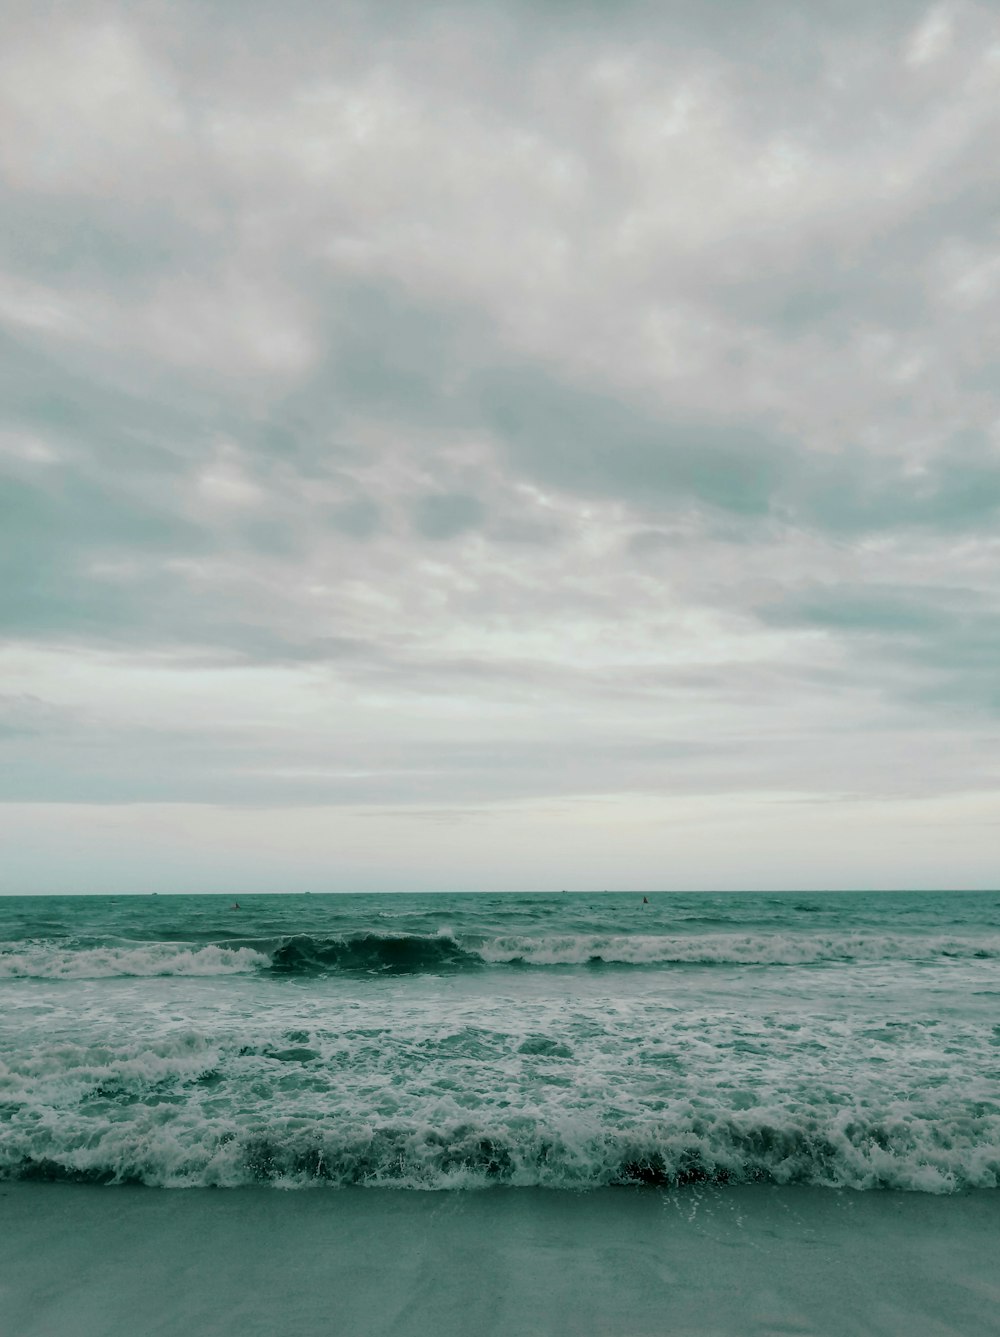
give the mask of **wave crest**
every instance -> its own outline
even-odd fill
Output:
[[[891,961],[980,960],[1000,958],[1000,939],[857,933],[735,933],[612,935],[585,934],[502,936],[487,940],[464,940],[443,929],[434,935],[372,931],[330,937],[304,934],[277,939],[199,945],[163,942],[102,945],[38,942],[0,952],[0,979],[32,978],[51,979],[170,976],[219,976],[269,971],[281,975],[442,973],[502,966],[514,967],[667,968],[674,966],[788,966]]]
[[[569,935],[540,938],[524,937],[499,938],[483,945],[478,953],[486,963],[538,966],[579,965],[603,966],[738,965],[785,965],[948,958],[983,959],[1000,957],[1000,939],[921,938],[916,936],[872,934],[748,934],[722,933],[685,935]]]
[[[1000,1162],[995,1121],[985,1119],[979,1127],[960,1119],[953,1127],[927,1126],[921,1119],[867,1122],[846,1117],[772,1124],[718,1117],[629,1133],[570,1128],[556,1129],[521,1120],[517,1127],[491,1127],[474,1120],[443,1127],[404,1123],[348,1128],[262,1126],[250,1131],[205,1126],[179,1141],[176,1130],[151,1126],[142,1137],[119,1126],[107,1126],[103,1136],[79,1135],[59,1145],[47,1129],[0,1155],[0,1177],[167,1186],[237,1186],[261,1183],[287,1187],[355,1185],[420,1189],[479,1188],[501,1185],[575,1189],[628,1184],[670,1188],[694,1184],[795,1184],[863,1190],[888,1189],[941,1193],[1000,1185]]]
[[[25,947],[21,951],[0,953],[0,979],[87,979],[125,977],[184,976],[211,976],[252,973],[270,964],[268,955],[247,947],[230,948],[213,944],[199,947],[162,943],[82,948],[54,947],[48,944]]]

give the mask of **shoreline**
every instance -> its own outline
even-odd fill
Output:
[[[661,1337],[665,1332],[707,1337],[784,1333],[978,1337],[995,1331],[1000,1289],[994,1261],[1000,1230],[1000,1192],[986,1189],[944,1195],[765,1186],[568,1190],[514,1189],[426,1192],[355,1188],[287,1191],[272,1188],[160,1189],[12,1182],[0,1183],[0,1229],[5,1251],[0,1277],[0,1331],[28,1337],[272,1337],[480,1334],[572,1334],[576,1337]]]

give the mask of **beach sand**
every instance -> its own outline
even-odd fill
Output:
[[[424,1193],[386,1190],[152,1189],[14,1183],[0,1184],[0,1331],[7,1337],[284,1337],[459,1334],[691,1335],[840,1334],[977,1337],[1000,1328],[1000,1192],[982,1191],[948,1196],[772,1187],[602,1190],[587,1193],[535,1190]]]

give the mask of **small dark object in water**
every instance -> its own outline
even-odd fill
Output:
[[[647,896],[643,896],[643,898],[642,902],[645,906],[645,904],[649,904]]]

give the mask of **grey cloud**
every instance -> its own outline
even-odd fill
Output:
[[[676,538],[668,531],[661,529],[644,528],[638,530],[629,537],[626,545],[628,552],[642,558],[656,555],[672,549],[676,544]]]
[[[585,37],[616,37],[624,33],[654,42],[702,44],[733,57],[752,58],[756,64],[786,78],[809,78],[816,73],[815,50],[826,34],[844,33],[860,41],[885,42],[908,30],[927,12],[926,0],[896,0],[874,7],[861,0],[816,0],[806,15],[776,0],[728,0],[708,7],[697,0],[681,0],[666,7],[655,0],[620,0],[612,6],[604,0],[514,0],[500,8],[491,0],[453,0],[434,7],[433,20],[448,19],[457,23],[470,16],[495,21],[503,34],[506,17],[515,36],[528,31],[534,40],[565,41],[568,29]],[[380,8],[387,28],[430,26],[432,19],[399,0]],[[295,9],[306,15],[316,12],[313,0],[303,0]]]
[[[485,508],[478,498],[467,493],[456,492],[425,495],[416,501],[413,508],[414,523],[419,533],[428,539],[445,540],[457,537],[468,530],[481,527],[486,514]]]
[[[713,792],[720,782],[711,769],[721,761],[740,771],[743,751],[738,740],[714,740],[707,744],[682,738],[610,741],[599,737],[564,739],[558,747],[540,750],[535,739],[474,738],[467,742],[440,741],[431,758],[423,741],[395,743],[347,736],[339,741],[324,739],[320,748],[300,737],[273,744],[246,732],[207,733],[202,729],[166,734],[153,728],[124,731],[94,728],[77,731],[71,742],[9,739],[1,742],[6,764],[0,771],[0,802],[38,801],[115,803],[183,801],[274,805],[329,804],[492,802],[554,796],[581,789],[602,792],[605,784],[666,792]],[[92,745],[100,739],[104,745],[97,757]]]
[[[33,739],[52,734],[64,734],[73,727],[75,720],[72,712],[59,708],[31,693],[0,693],[0,740],[19,739]]]
[[[53,209],[51,196],[15,192],[0,188],[0,207],[6,224],[0,236],[0,266],[27,279],[59,285],[74,284],[99,287],[102,292],[134,299],[136,292],[143,292],[152,281],[174,274],[179,268],[211,274],[212,267],[225,259],[225,242],[215,231],[182,222],[169,201],[125,203],[119,200],[74,199],[72,209]]]
[[[762,421],[660,414],[608,393],[575,384],[541,367],[513,364],[498,343],[496,334],[477,312],[416,302],[390,287],[380,289],[369,284],[330,288],[330,300],[337,315],[327,359],[311,381],[288,402],[292,411],[313,418],[325,412],[334,423],[342,422],[346,406],[407,425],[423,424],[443,433],[486,433],[498,441],[519,473],[551,486],[586,495],[618,497],[640,504],[683,506],[693,502],[752,517],[766,514],[794,445]],[[435,521],[418,510],[418,529],[429,534],[436,532]]]
[[[534,545],[542,547],[558,544],[565,533],[560,525],[551,519],[541,519],[524,513],[523,509],[513,505],[504,513],[494,506],[488,530],[488,537],[498,543],[518,545]]]
[[[990,393],[996,396],[1000,396],[1000,361],[995,360],[987,357],[978,365],[966,367],[960,371],[959,378],[963,388],[974,392],[978,391]]]
[[[338,531],[357,539],[369,539],[379,530],[382,520],[378,505],[369,497],[361,496],[334,508],[329,515],[330,522]]]
[[[251,4],[92,10],[56,5],[12,23],[44,57],[99,12],[125,37],[125,73],[167,89],[169,133],[125,136],[119,158],[87,119],[88,79],[65,94],[102,169],[100,188],[70,161],[46,178],[46,86],[38,86],[39,149],[1,199],[0,298],[17,339],[0,334],[0,431],[53,447],[47,464],[4,453],[0,519],[0,622],[15,654],[44,659],[97,646],[93,683],[152,664],[210,702],[217,669],[267,680],[243,699],[251,723],[140,730],[109,717],[60,719],[19,698],[0,704],[2,798],[344,803],[494,801],[592,791],[673,794],[844,785],[865,749],[874,785],[944,792],[992,773],[976,748],[999,714],[995,531],[1000,505],[990,278],[999,192],[990,166],[995,117],[976,64],[984,17],[973,5],[955,11],[955,50],[924,76],[903,68],[903,42],[929,8],[921,3],[633,3],[370,5]],[[952,302],[942,268],[953,243],[985,267],[966,308]],[[230,449],[243,500],[198,491],[215,452]],[[924,738],[917,776],[893,777],[892,750],[910,729]],[[803,179],[773,193],[758,164],[788,150]],[[469,709],[465,743],[450,734],[456,702]],[[929,741],[946,721],[952,750]]]
[[[325,298],[325,358],[311,382],[288,399],[289,407],[310,414],[322,403],[328,413],[340,419],[345,406],[386,416],[398,415],[410,423],[428,423],[439,430],[454,425],[449,388],[463,364],[462,347],[471,336],[473,348],[482,346],[484,322],[480,314],[452,306],[413,299],[397,284],[385,282],[330,281],[317,275],[312,280]]]
[[[137,592],[129,583],[89,576],[87,566],[98,561],[132,563],[138,556],[204,552],[213,542],[201,529],[132,488],[105,487],[73,470],[62,468],[47,472],[39,484],[13,478],[0,481],[0,626],[8,636],[68,634],[85,635],[128,634],[138,620],[146,623],[151,617],[148,586]]]
[[[702,288],[713,294],[716,304],[729,314],[768,330],[789,342],[819,329],[825,338],[842,343],[856,331],[859,321],[868,321],[880,327],[910,328],[926,314],[927,297],[915,280],[912,262],[894,253],[891,265],[879,262],[881,257],[868,255],[839,265],[818,247],[803,257],[792,270],[753,263],[752,255],[747,257],[747,268],[755,270],[746,277],[727,281],[709,280]]]
[[[305,550],[305,539],[300,530],[286,518],[266,516],[245,520],[233,526],[234,531],[250,551],[269,556],[284,558],[303,557]]]
[[[963,432],[942,450],[936,453],[922,470],[908,469],[906,460],[878,458],[855,448],[832,460],[799,463],[797,483],[799,515],[824,530],[835,533],[863,533],[915,527],[951,533],[980,529],[993,523],[1000,508],[1000,463],[985,437]]]
[[[766,619],[782,625],[808,625],[840,631],[867,633],[889,637],[941,633],[958,620],[973,620],[990,612],[990,605],[981,592],[970,588],[927,585],[900,586],[871,583],[865,585],[851,584],[812,585],[802,589],[791,589],[781,600],[761,606],[758,611]]]
[[[719,309],[790,341],[816,331],[833,345],[844,345],[862,326],[934,338],[936,319],[932,293],[927,290],[928,270],[945,247],[964,242],[989,246],[993,241],[1000,202],[1000,183],[977,176],[997,130],[993,124],[981,128],[962,160],[951,166],[952,188],[942,194],[940,181],[903,216],[863,219],[845,225],[842,242],[830,220],[825,220],[814,239],[789,245],[780,219],[761,235],[727,240],[724,256],[709,253],[693,272],[678,278],[685,291],[708,297]]]
[[[1000,604],[980,590],[942,586],[882,586],[828,585],[792,591],[782,600],[758,608],[759,616],[774,625],[826,631],[860,653],[841,676],[841,685],[858,680],[867,681],[901,702],[908,701],[939,710],[944,706],[962,713],[986,711],[1000,716]]]
[[[915,525],[952,530],[988,524],[1000,500],[1000,473],[986,439],[957,441],[930,461],[923,475],[855,447],[834,457],[810,455],[765,417],[676,414],[574,382],[543,367],[513,364],[477,313],[413,302],[394,290],[352,286],[335,292],[341,324],[327,363],[291,402],[297,412],[317,417],[326,403],[330,417],[340,422],[346,405],[407,425],[416,422],[444,433],[477,432],[492,435],[520,475],[569,493],[625,500],[643,511],[699,505],[751,521],[770,516],[835,532],[861,532]]]
[[[7,430],[34,433],[57,447],[68,447],[71,455],[99,459],[102,466],[132,471],[138,465],[143,473],[178,473],[186,467],[185,453],[200,446],[214,422],[196,394],[189,398],[147,384],[129,382],[128,368],[122,368],[115,359],[85,346],[80,349],[41,337],[16,339],[0,328],[0,392],[3,404],[3,425]]]
[[[532,368],[499,368],[479,378],[470,391],[484,418],[506,446],[517,465],[529,475],[573,492],[622,497],[641,504],[647,501],[684,505],[690,499],[748,516],[767,514],[789,447],[775,434],[759,423],[695,420],[649,413],[618,398],[568,384]]]

